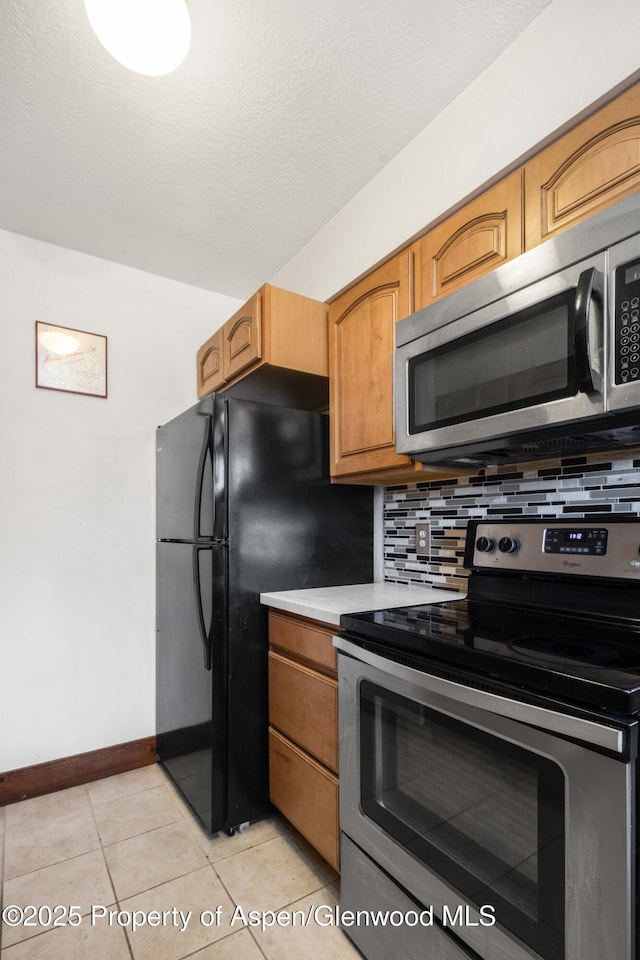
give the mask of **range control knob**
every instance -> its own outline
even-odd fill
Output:
[[[499,539],[498,547],[501,552],[507,554],[513,554],[517,552],[520,546],[519,541],[515,538],[510,536],[506,536]]]
[[[480,536],[476,541],[475,546],[477,550],[481,553],[487,553],[492,552],[495,548],[495,541],[491,538],[484,536]]]

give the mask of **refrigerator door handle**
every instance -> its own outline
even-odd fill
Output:
[[[212,453],[211,432],[211,416],[207,415],[204,419],[206,424],[202,446],[199,459],[198,467],[194,506],[194,539],[199,540],[201,536],[201,517],[202,501],[204,480],[207,464],[207,456]]]
[[[210,550],[213,548],[195,545],[193,548],[193,582],[196,606],[196,613],[200,637],[203,648],[205,670],[211,671],[212,665],[211,640],[205,626],[201,592],[200,585],[200,552],[203,550]]]

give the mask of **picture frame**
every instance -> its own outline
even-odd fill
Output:
[[[58,325],[36,321],[35,327],[36,349],[36,387],[40,388],[103,398],[107,398],[107,336]]]

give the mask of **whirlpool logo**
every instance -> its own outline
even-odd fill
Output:
[[[582,563],[579,561],[568,560],[566,559],[562,561],[562,565],[566,567],[574,568],[581,567]]]

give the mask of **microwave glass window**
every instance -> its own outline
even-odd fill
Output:
[[[552,761],[365,681],[360,688],[361,754],[361,805],[366,815],[475,905],[492,904],[500,921],[525,942],[535,946],[541,957],[558,960],[564,955],[564,775],[561,769]]]
[[[573,307],[574,291],[570,292],[545,303],[446,344],[410,361],[410,429],[412,433],[481,418],[504,411],[520,409],[575,394],[578,390],[573,349]]]

